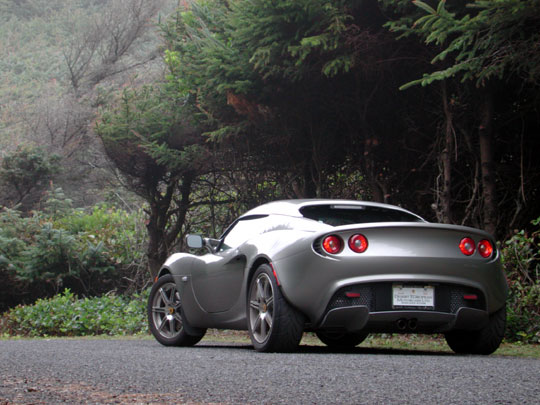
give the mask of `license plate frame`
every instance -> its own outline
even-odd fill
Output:
[[[416,285],[394,284],[392,286],[392,307],[395,309],[411,309],[434,310],[435,306],[435,287],[432,285]]]

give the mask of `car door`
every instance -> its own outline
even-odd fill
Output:
[[[241,248],[244,242],[258,235],[264,228],[264,224],[260,221],[265,219],[259,215],[239,219],[227,230],[215,252],[204,256],[194,262],[192,269],[192,285],[195,297],[200,306],[207,312],[211,313],[224,312],[231,308],[239,300],[247,261],[245,253]]]

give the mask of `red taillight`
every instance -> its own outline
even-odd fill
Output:
[[[322,245],[325,251],[331,254],[336,254],[340,252],[342,248],[342,239],[335,235],[331,235],[324,238]]]
[[[494,249],[493,250],[493,245],[487,240],[481,240],[478,245],[478,251],[482,257],[486,258],[490,257],[493,253]]]
[[[357,253],[361,253],[365,252],[368,247],[368,243],[367,239],[364,235],[360,234],[355,234],[349,238],[348,244],[351,250]]]
[[[468,237],[462,239],[459,245],[461,252],[465,255],[469,256],[473,254],[475,250],[475,244],[474,240]]]

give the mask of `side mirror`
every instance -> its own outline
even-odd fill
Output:
[[[195,249],[199,249],[203,247],[204,245],[204,241],[201,235],[189,234],[186,237],[187,247]]]

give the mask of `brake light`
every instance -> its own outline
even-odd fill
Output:
[[[478,251],[482,257],[487,258],[489,258],[493,253],[494,249],[492,244],[487,240],[481,240],[478,245]]]
[[[342,249],[342,242],[341,238],[335,235],[331,235],[324,238],[322,245],[324,249],[327,253],[334,254],[335,254],[339,253]]]
[[[351,250],[357,253],[362,253],[366,251],[368,247],[368,243],[367,239],[364,235],[360,234],[355,234],[349,238],[348,244]]]
[[[461,252],[465,255],[469,256],[473,254],[476,248],[474,240],[469,237],[467,237],[462,239],[459,245]]]

